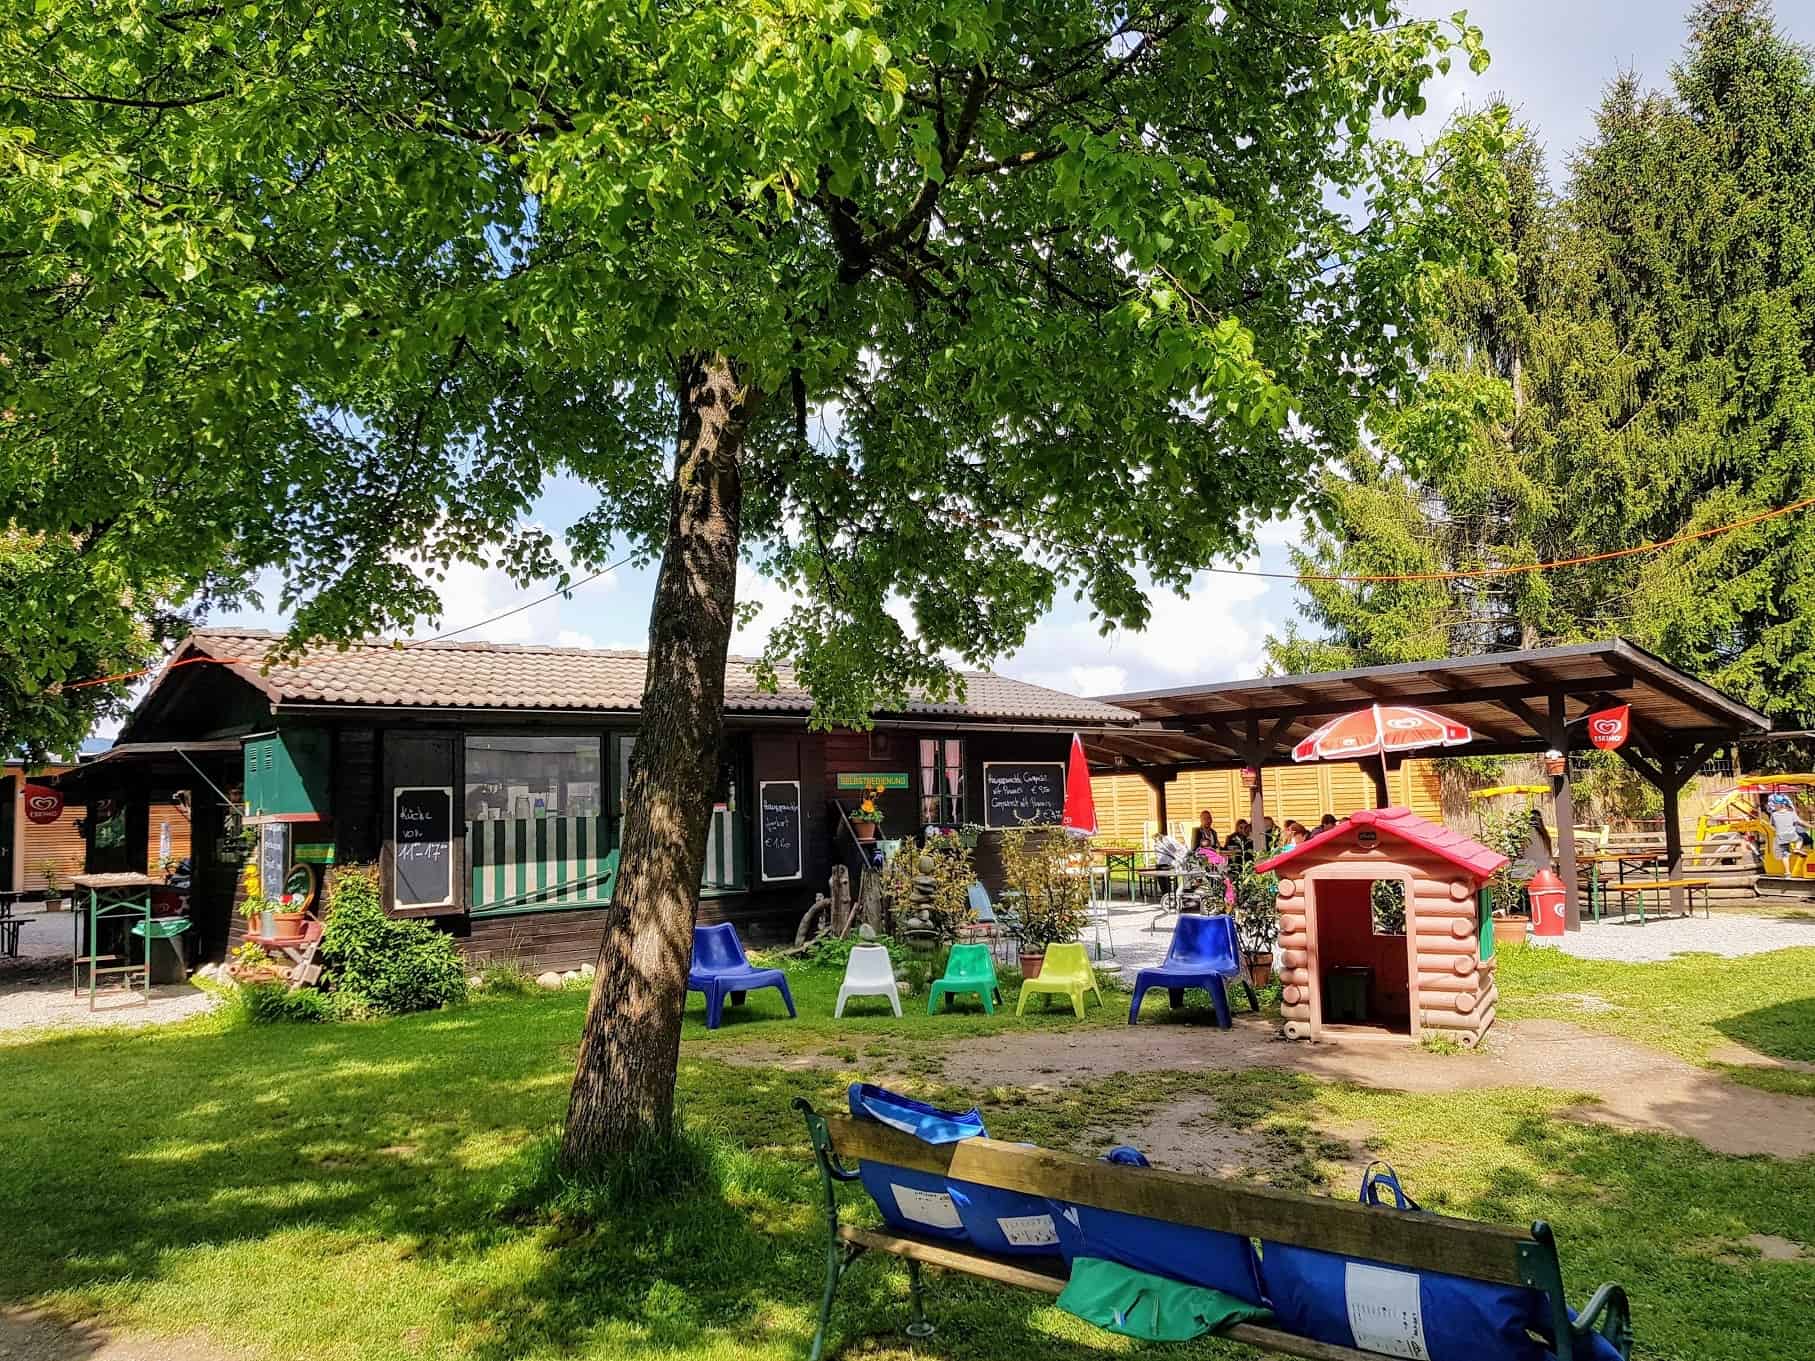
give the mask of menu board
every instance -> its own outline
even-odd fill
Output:
[[[289,826],[279,823],[266,823],[259,826],[259,875],[260,891],[266,897],[276,901],[285,890],[285,882],[289,867]]]
[[[394,790],[393,899],[398,909],[450,906],[453,900],[452,815],[452,787],[399,787]]]
[[[983,801],[984,825],[988,828],[1001,828],[1032,824],[1055,825],[1061,821],[1064,806],[1065,766],[1063,762],[984,762],[983,767]]]
[[[758,788],[760,851],[760,878],[766,882],[796,880],[803,878],[801,793],[799,781],[763,781]]]

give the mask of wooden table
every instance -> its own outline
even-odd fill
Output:
[[[1124,870],[1131,903],[1136,897],[1139,860],[1146,853],[1142,847],[1136,846],[1093,846],[1093,855],[1103,859],[1105,874],[1106,897],[1111,896],[1114,875],[1118,867]]]
[[[136,872],[75,875],[73,885],[88,892],[88,908],[72,911],[72,991],[79,996],[82,990],[81,968],[88,964],[89,1010],[93,1011],[101,976],[117,976],[128,993],[138,996],[142,1004],[150,1005],[150,944],[153,890],[163,887],[163,881]],[[120,921],[126,933],[121,955],[99,953],[99,932],[103,923]],[[143,959],[137,964],[131,963],[131,924],[143,923]],[[83,921],[87,920],[87,953],[82,950],[80,935]],[[142,994],[134,986],[135,976],[143,988]]]

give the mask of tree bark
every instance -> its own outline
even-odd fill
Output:
[[[745,384],[724,356],[689,356],[678,373],[678,431],[669,525],[651,613],[645,689],[622,826],[620,869],[597,961],[562,1144],[561,1163],[571,1170],[597,1165],[672,1127],[681,1020],[722,737],[725,663],[733,624],[740,527],[742,448],[761,395]]]

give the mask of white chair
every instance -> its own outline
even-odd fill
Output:
[[[842,1017],[848,999],[855,996],[885,996],[890,1002],[895,1016],[899,1018],[902,1012],[898,989],[889,953],[886,947],[875,945],[853,947],[837,998],[834,1015],[836,1019]]]

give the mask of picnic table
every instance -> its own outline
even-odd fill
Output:
[[[1104,869],[1105,897],[1110,897],[1115,875],[1118,868],[1123,871],[1129,892],[1130,902],[1136,898],[1141,858],[1146,854],[1142,847],[1130,845],[1093,846],[1093,855],[1102,860]]]
[[[1661,903],[1663,893],[1680,888],[1687,892],[1687,915],[1692,916],[1696,890],[1701,890],[1704,916],[1711,916],[1709,892],[1711,882],[1704,878],[1665,878],[1662,872],[1668,864],[1666,852],[1660,848],[1634,848],[1623,850],[1610,850],[1583,857],[1577,863],[1587,865],[1590,879],[1590,900],[1594,921],[1600,922],[1606,892],[1610,890],[1617,895],[1623,921],[1628,916],[1628,904],[1636,902],[1641,927],[1646,923],[1646,897],[1651,894]],[[1602,881],[1600,868],[1604,863],[1616,866],[1616,882],[1610,886]],[[1648,872],[1648,877],[1628,883],[1626,873],[1629,864],[1637,874]]]
[[[27,895],[22,891],[0,891],[0,955],[9,958],[18,958],[20,950],[19,944],[21,929],[34,919],[16,916],[16,903]]]

